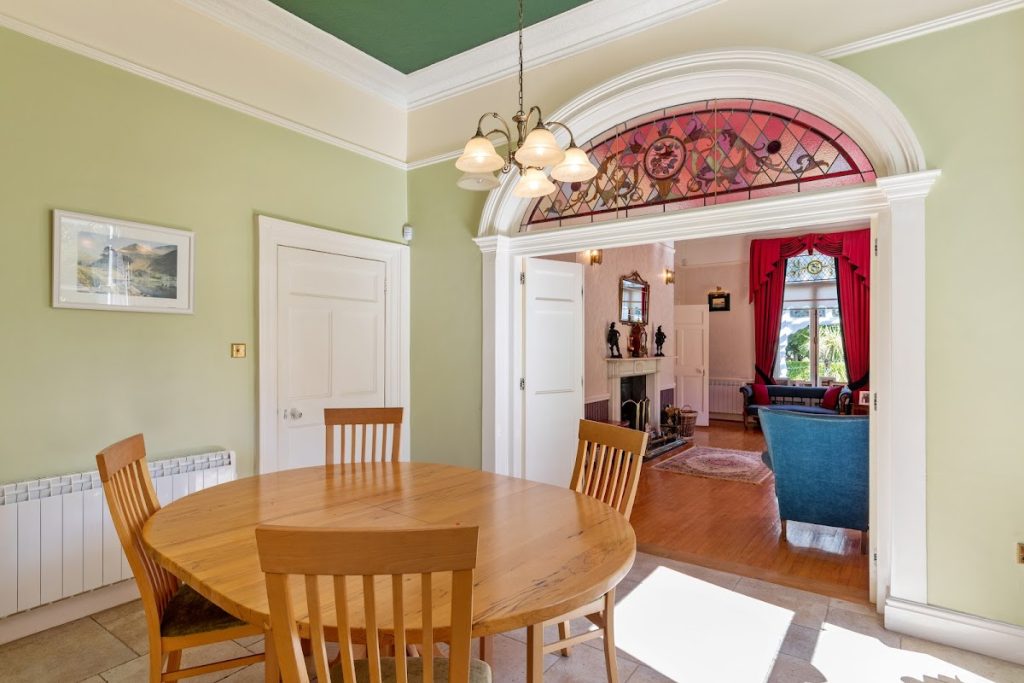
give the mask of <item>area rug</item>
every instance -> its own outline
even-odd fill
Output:
[[[700,477],[736,481],[753,484],[761,484],[770,477],[771,471],[764,465],[759,452],[696,446],[653,466],[657,469]]]

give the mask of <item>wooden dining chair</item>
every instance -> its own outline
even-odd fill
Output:
[[[339,428],[340,436],[339,451],[341,463],[350,462],[397,461],[399,457],[404,408],[400,407],[388,407],[386,408],[328,408],[324,410],[324,418],[326,439],[325,446],[325,465],[333,464],[335,460],[335,427]],[[389,440],[390,431],[390,449],[388,448]]]
[[[95,457],[113,523],[137,583],[146,620],[149,644],[149,683],[169,681],[252,664],[263,660],[265,655],[257,654],[181,669],[180,664],[183,649],[263,634],[263,630],[233,617],[194,591],[156,563],[143,546],[141,532],[145,523],[160,507],[149,472],[143,436],[139,433],[106,448]]]
[[[474,527],[451,527],[416,529],[342,529],[260,526],[255,531],[261,566],[265,574],[273,637],[284,683],[308,683],[309,678],[304,661],[295,616],[308,614],[311,645],[317,680],[338,683],[491,683],[491,669],[483,662],[469,657],[473,614],[473,577],[477,559],[478,528]],[[334,665],[328,662],[322,605],[332,602],[320,594],[324,584],[333,595],[340,652]],[[395,657],[381,657],[382,627],[391,629]],[[366,660],[353,657],[353,631],[362,636],[367,652]],[[434,614],[450,611],[450,627],[434,633]],[[293,601],[292,586],[301,585],[305,587],[305,606],[299,606]],[[435,639],[449,643],[449,657],[435,656]],[[362,611],[365,628],[351,628],[353,611]],[[409,643],[421,645],[421,657],[409,657],[406,650]],[[361,587],[362,601],[350,592],[350,576]],[[302,584],[292,583],[295,575],[303,577]],[[390,611],[380,607],[387,604],[390,592]],[[332,577],[329,583],[321,583],[321,577]],[[450,574],[450,588],[443,579]]]
[[[593,497],[605,503],[620,513],[628,520],[634,504],[648,439],[648,433],[599,422],[581,420],[579,426],[578,447],[570,488],[582,494]],[[615,589],[611,589],[605,596],[554,621],[558,623],[559,641],[543,646],[544,654],[557,651],[568,657],[570,646],[603,636],[608,683],[618,683],[618,673],[614,632]],[[574,636],[570,633],[570,620],[581,616],[585,617],[598,628]]]

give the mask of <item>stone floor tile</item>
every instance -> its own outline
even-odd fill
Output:
[[[810,661],[813,655],[820,631],[817,629],[813,629],[792,624],[789,628],[785,638],[780,648],[780,652],[790,656],[805,660]]]
[[[98,674],[111,667],[134,658],[137,654],[90,618],[84,618],[79,620],[0,646],[0,678],[6,683],[37,683],[41,681],[80,681]]]
[[[524,681],[526,673],[526,650],[525,643],[503,635],[493,636],[492,643],[493,653],[488,664],[492,667],[494,681]],[[550,654],[544,656],[544,666],[545,670],[549,669],[560,657]],[[474,658],[479,656],[477,643],[474,639],[473,653]]]
[[[838,609],[830,609],[826,619],[826,624],[874,638],[888,647],[899,648],[901,639],[900,635],[884,628],[881,615],[875,613],[867,614]]]
[[[769,677],[767,683],[826,683],[827,678],[809,662],[789,655],[780,654],[776,661]]]
[[[607,680],[607,670],[603,651],[584,647],[573,648],[570,657],[558,657],[556,662],[545,671],[544,678],[545,683],[590,683]],[[637,662],[619,656],[618,665],[620,680],[627,680],[638,667]]]
[[[869,615],[874,615],[878,613],[874,605],[867,602],[856,602],[835,598],[831,598],[829,602],[829,609],[841,609],[846,611],[859,613]]]
[[[640,664],[632,675],[628,678],[626,683],[677,683],[672,679],[647,666]]]
[[[229,674],[226,678],[221,679],[220,683],[264,683],[264,663],[259,663],[247,667],[234,673]],[[192,679],[185,679],[186,682]]]
[[[92,616],[93,619],[109,632],[129,647],[137,654],[142,655],[148,653],[149,647],[148,632],[144,612],[141,605],[141,601],[137,600],[99,613]]]
[[[638,552],[636,561],[632,570],[627,576],[626,581],[640,582],[659,567],[677,571],[703,581],[731,589],[739,582],[740,576],[700,566]]]
[[[265,637],[262,635],[253,635],[235,639],[235,643],[236,642],[244,647],[249,647],[255,643],[262,641]]]
[[[809,628],[819,628],[827,616],[829,604],[829,598],[818,594],[766,582],[754,579],[742,578],[733,589],[737,592],[780,607],[790,610],[794,613],[792,623]]]
[[[1024,683],[1024,666],[1015,664],[1002,660],[909,636],[901,636],[901,646],[903,650],[930,655],[938,659],[999,683]]]

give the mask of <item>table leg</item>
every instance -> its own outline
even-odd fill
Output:
[[[264,646],[265,654],[265,683],[280,683],[280,671],[273,638],[272,633],[268,631],[265,636]]]
[[[483,636],[479,638],[479,659],[489,664],[492,664],[493,652],[493,636]]]
[[[527,666],[526,679],[527,683],[540,683],[543,679],[543,669],[544,655],[543,651],[544,643],[543,638],[544,632],[543,627],[543,623],[527,626]]]

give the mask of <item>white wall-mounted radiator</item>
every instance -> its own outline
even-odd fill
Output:
[[[735,378],[720,378],[710,377],[709,382],[709,392],[710,412],[726,415],[732,414],[743,415],[743,398],[739,389],[750,380]]]
[[[0,617],[23,611],[127,579],[132,575],[109,514],[98,473],[93,471],[2,485],[0,489]],[[231,451],[219,451],[149,462],[150,471],[159,500],[163,506],[190,493],[236,478],[235,454]]]

